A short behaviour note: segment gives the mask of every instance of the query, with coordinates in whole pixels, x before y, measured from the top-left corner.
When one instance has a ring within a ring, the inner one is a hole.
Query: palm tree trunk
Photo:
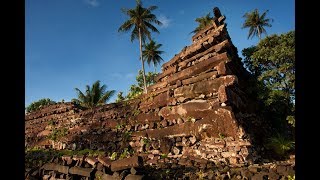
[[[261,40],[261,36],[260,32],[259,27],[257,27],[259,40]]]
[[[142,45],[141,32],[139,27],[138,31],[139,29],[139,44],[140,48],[139,46],[140,50],[140,58],[142,65],[143,76],[144,84],[144,92],[147,93],[146,79],[145,74],[144,66],[144,62],[142,58]]]
[[[156,66],[154,62],[153,64],[155,72],[156,73],[157,73],[156,70]]]

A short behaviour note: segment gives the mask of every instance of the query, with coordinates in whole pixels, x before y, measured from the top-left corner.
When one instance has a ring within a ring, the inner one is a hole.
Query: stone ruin
[[[26,172],[26,177],[30,178],[41,177],[45,179],[54,178],[67,179],[74,178],[95,179],[99,176],[103,179],[140,179],[148,176],[138,175],[137,170],[142,167],[167,168],[194,168],[205,170],[222,165],[233,168],[248,168],[243,171],[253,174],[258,177],[272,177],[276,179],[289,174],[294,174],[293,165],[283,165],[282,170],[267,168],[269,170],[261,172],[256,169],[266,168],[255,164],[259,157],[259,140],[267,130],[267,124],[260,120],[255,113],[255,104],[245,94],[246,82],[249,75],[242,65],[236,49],[231,40],[224,22],[226,18],[220,12],[218,8],[214,8],[214,14],[213,23],[193,36],[191,45],[185,47],[169,61],[162,65],[162,71],[156,78],[156,83],[148,87],[148,92],[133,100],[103,105],[91,110],[84,110],[72,103],[60,103],[44,107],[40,110],[25,115],[25,148],[37,147],[46,149],[50,148],[60,150],[64,149],[77,150],[86,149],[99,150],[107,153],[103,156],[94,157],[84,156],[64,156],[53,159],[36,170]],[[121,153],[125,149],[132,149],[130,157],[113,161],[107,155],[116,152]],[[65,133],[54,138],[49,138],[53,132],[60,132],[64,129]],[[222,174],[231,179],[230,173],[221,173],[222,169],[219,175],[215,174],[211,177],[218,177]],[[251,179],[242,172],[234,177]],[[248,165],[254,166],[254,172],[249,169]]]

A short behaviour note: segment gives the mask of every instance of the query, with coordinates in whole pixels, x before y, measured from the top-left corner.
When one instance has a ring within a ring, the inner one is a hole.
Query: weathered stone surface
[[[136,175],[130,174],[124,178],[126,179],[124,180],[142,180],[144,177],[144,175]]]
[[[231,111],[223,108],[216,108],[218,109],[213,109],[201,111],[192,114],[194,118],[203,118],[194,122],[186,122],[182,124],[178,124],[162,129],[150,129],[146,130],[146,134],[151,138],[171,137],[184,136],[190,136],[192,135],[197,136],[201,136],[205,131],[208,136],[213,136],[218,137],[218,134],[221,133],[237,138],[236,133],[238,126],[234,117]]]
[[[227,62],[221,62],[217,65],[219,66],[216,66],[216,68],[219,76],[220,75],[228,75],[229,74],[227,70],[226,63]]]
[[[160,117],[155,113],[154,112],[151,112],[147,113],[140,113],[132,118],[132,119],[129,120],[133,122],[134,120],[135,122],[133,123],[143,123],[152,122],[156,122],[160,121]]]
[[[163,63],[162,67],[164,70],[165,72],[167,68],[168,69],[169,66],[173,66],[175,64],[180,60],[181,60],[180,56],[182,52],[179,52],[181,53],[175,55],[172,59],[167,62]],[[155,78],[155,81],[159,81],[159,78]]]
[[[160,88],[166,87],[168,83],[165,81],[161,81],[163,82],[158,82],[152,85],[147,87],[148,91],[152,92],[154,90]],[[162,75],[161,73],[160,75]]]
[[[206,41],[212,37],[218,37],[225,28],[225,26],[223,25],[221,26],[220,26],[203,38],[202,38],[194,43],[190,46],[187,47],[186,50],[181,53],[180,57],[181,59],[185,59],[190,57],[195,54],[196,51],[200,49],[202,44]]]
[[[107,174],[103,174],[101,177],[101,180],[117,180],[119,179],[115,178],[111,175]]]
[[[134,175],[137,174],[137,170],[133,167],[130,169],[130,173]]]
[[[154,97],[152,101],[145,101],[140,104],[140,109],[144,111],[148,111],[147,110],[156,108],[165,106],[169,104],[174,98],[171,98],[168,93],[169,92],[165,92],[163,93],[162,93]]]
[[[155,80],[158,81],[162,78],[166,76],[177,72],[178,67],[177,65],[173,65],[168,67],[167,68],[165,71],[161,73],[157,76],[156,76]],[[156,87],[155,85],[154,87]]]
[[[113,172],[122,170],[126,169],[130,169],[132,167],[139,167],[142,163],[142,158],[139,156],[134,156],[129,158],[113,161],[111,164],[111,171],[113,171]]]
[[[37,137],[45,136],[49,135],[52,131],[48,130],[43,130],[45,131],[41,131],[41,132],[37,134]]]
[[[215,28],[213,27],[215,26],[209,26],[201,30],[194,35],[192,36],[192,40],[193,42],[199,38],[199,36],[200,36],[205,33]]]
[[[232,75],[227,75],[229,76],[224,76],[216,79],[198,82],[199,83],[192,84],[188,86],[183,86],[178,88],[174,90],[174,97],[178,97],[193,98],[198,96],[202,94],[206,94],[219,92],[218,91],[219,87],[223,85],[227,86],[230,85],[234,84],[237,82],[237,78],[236,77]]]
[[[218,105],[214,100],[198,100],[194,101],[190,101],[186,103],[171,107],[172,106],[163,107],[159,112],[159,116],[161,116],[165,118],[166,119],[177,119],[180,117],[190,117],[200,111],[208,110],[215,106],[219,106]],[[178,124],[182,124],[180,123],[178,122]]]
[[[86,162],[93,166],[97,163],[98,163],[98,160],[96,158],[90,157],[86,157],[85,160]]]
[[[64,166],[65,164],[70,165],[71,164],[73,160],[72,161],[72,156],[63,155],[61,158],[65,163]]]
[[[228,97],[226,91],[226,87],[223,85],[221,85],[218,89],[218,98],[221,103],[224,103],[228,101]]]
[[[165,154],[171,153],[170,152],[170,151],[173,145],[173,142],[169,139],[165,137],[161,137],[163,138],[160,138],[160,151]]]
[[[73,167],[72,167],[69,169],[69,173],[71,174],[75,174],[87,177],[90,177],[94,169],[90,168]]]
[[[191,143],[192,146],[197,140],[195,136],[190,137],[189,139]]]
[[[211,71],[213,72],[204,73],[200,74],[197,76],[182,80],[182,84],[184,85],[188,85],[189,84],[198,82],[205,79],[211,78],[217,75],[217,71]]]
[[[181,67],[182,67],[182,69],[186,68],[187,64],[206,55],[213,52],[219,53],[220,52],[225,48],[230,46],[230,44],[228,40],[224,40],[224,41],[216,45],[211,47],[203,52],[199,53],[192,57],[181,62],[179,62],[178,66]],[[212,39],[213,41],[213,38]]]
[[[58,164],[52,163],[47,163],[43,165],[42,168],[42,169],[49,170],[57,171],[61,173],[68,174],[69,170],[69,167],[67,166],[63,166]]]
[[[199,62],[199,63],[195,65],[178,72],[172,76],[168,77],[169,78],[165,80],[169,83],[177,82],[175,81],[180,80],[186,79],[190,77],[206,70],[208,70],[212,68],[219,63],[223,61],[227,61],[228,60],[227,53],[223,53],[209,59],[205,61]]]
[[[221,142],[217,143],[207,144],[204,145],[207,147],[213,149],[224,148],[225,147],[225,143]]]
[[[176,147],[173,147],[173,150],[172,150],[175,155],[178,155],[180,153],[180,149]]]

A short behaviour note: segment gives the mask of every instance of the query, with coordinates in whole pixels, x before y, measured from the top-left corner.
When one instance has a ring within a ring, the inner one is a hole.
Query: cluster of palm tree
[[[162,45],[157,43],[151,39],[151,32],[159,33],[158,29],[153,24],[159,25],[163,25],[152,12],[153,10],[157,9],[157,6],[151,6],[147,8],[143,7],[141,0],[136,0],[136,7],[132,9],[122,9],[123,13],[127,15],[130,18],[122,24],[118,30],[120,32],[126,32],[131,31],[131,42],[136,39],[140,40],[139,41],[140,56],[140,60],[142,65],[143,78],[144,82],[144,92],[147,93],[147,86],[146,81],[144,63],[146,59],[149,66],[152,62],[155,67],[163,59],[159,56],[164,52],[159,50]],[[148,44],[146,41],[147,37],[150,42]],[[143,46],[146,49],[142,50]]]
[[[144,92],[147,93],[147,86],[144,65],[145,60],[149,66],[153,64],[156,73],[156,66],[160,64],[163,60],[160,55],[164,52],[159,50],[162,44],[157,44],[151,37],[151,32],[160,33],[157,29],[153,24],[161,25],[162,24],[152,12],[153,10],[157,9],[157,6],[151,6],[147,8],[143,7],[143,6],[140,0],[136,0],[136,7],[132,9],[122,9],[123,13],[129,16],[129,19],[122,24],[118,30],[120,32],[126,32],[131,31],[131,41],[138,39],[139,41],[140,56],[140,60],[142,65]],[[82,107],[91,108],[91,109],[99,105],[105,104],[115,93],[115,90],[106,91],[106,85],[100,85],[100,81],[96,81],[92,86],[86,85],[86,89],[84,94],[80,89],[76,88],[75,89],[78,95],[78,99],[72,99],[72,101],[81,105]],[[243,17],[247,18],[246,19],[242,27],[243,28],[249,28],[249,33],[248,38],[256,36],[261,39],[261,33],[266,33],[264,26],[271,27],[270,21],[274,20],[266,18],[267,9],[261,16],[256,8],[254,11],[246,13]],[[208,26],[212,24],[212,16],[211,18],[209,13],[205,16],[194,19],[198,24],[197,28],[191,33],[196,33],[200,31]],[[146,41],[147,38],[149,42]]]

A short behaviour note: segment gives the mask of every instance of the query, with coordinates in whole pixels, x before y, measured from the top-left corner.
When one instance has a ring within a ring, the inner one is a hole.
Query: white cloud
[[[93,7],[97,7],[101,4],[96,0],[84,0],[86,4],[87,4]]]
[[[161,23],[162,21],[162,26],[159,27],[163,28],[167,28],[170,24],[172,20],[168,18],[164,15],[160,14],[158,19]]]

